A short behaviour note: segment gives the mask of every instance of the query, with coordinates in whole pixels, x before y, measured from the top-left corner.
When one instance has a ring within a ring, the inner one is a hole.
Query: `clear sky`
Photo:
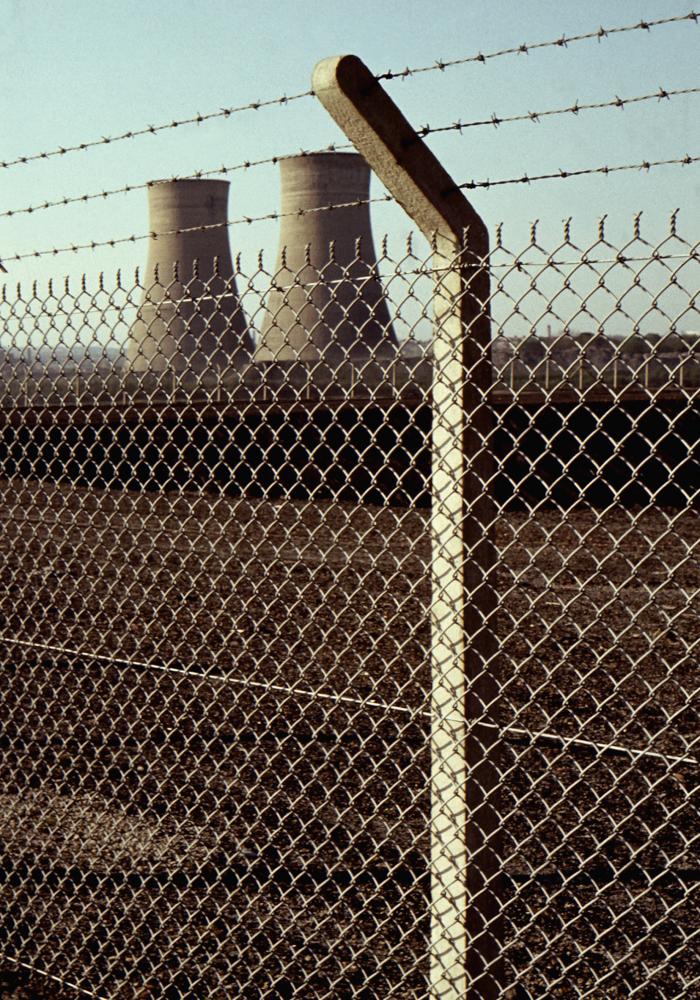
[[[429,0],[304,0],[241,2],[237,0],[1,0],[0,66],[2,111],[0,158],[5,160],[169,120],[308,89],[313,65],[325,56],[354,51],[377,73],[596,29],[689,13],[693,0],[453,0],[448,4]],[[567,106],[700,85],[700,26],[685,22],[611,37],[417,75],[386,87],[414,125],[437,125]],[[327,145],[344,138],[319,104],[311,97],[284,107],[254,111],[0,171],[0,211],[176,174]],[[457,182],[700,154],[700,94],[636,105],[521,123],[475,128],[433,136],[430,144]],[[652,239],[662,238],[671,211],[680,207],[680,230],[696,238],[700,211],[700,164],[656,170],[473,191],[468,195],[492,228],[501,220],[516,249],[526,243],[528,222],[538,217],[545,237],[554,239],[565,217],[574,216],[574,235],[582,246],[595,240],[597,218],[607,213],[614,241],[624,240],[636,212],[643,211],[643,231]],[[77,242],[144,233],[149,229],[145,191],[0,220],[0,257]],[[145,242],[114,249],[7,264],[11,280],[133,267],[145,261]],[[230,218],[274,211],[279,205],[277,167],[266,166],[231,175]],[[277,222],[231,228],[233,251],[276,255]],[[399,240],[411,227],[397,205],[373,209],[375,239],[387,232]]]

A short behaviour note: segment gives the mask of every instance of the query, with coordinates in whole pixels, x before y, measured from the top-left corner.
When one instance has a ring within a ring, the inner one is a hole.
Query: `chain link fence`
[[[438,639],[431,579],[431,403],[437,363],[432,350],[434,278],[428,249],[410,245],[397,254],[385,243],[377,263],[354,262],[272,272],[238,263],[234,278],[175,272],[148,288],[118,279],[2,292],[1,514],[2,521],[0,797],[2,801],[0,953],[6,968],[23,968],[69,994],[105,998],[436,998],[431,989],[431,648]],[[503,996],[613,998],[698,996],[698,642],[700,638],[698,543],[700,340],[697,249],[681,237],[674,223],[667,239],[652,246],[636,231],[627,245],[576,245],[568,227],[559,246],[510,245],[499,230],[490,256],[493,380],[480,402],[491,427],[481,444],[493,470],[480,488],[491,497],[495,608],[487,620],[493,653],[484,665],[496,697],[468,720],[472,733],[497,728],[487,753],[499,780],[485,792],[497,814],[498,869],[478,889],[498,905],[471,943],[498,964]],[[242,330],[236,349],[219,350],[217,321],[226,299],[226,329]],[[367,306],[364,289],[381,281],[382,305]],[[259,353],[265,338],[283,350]]]

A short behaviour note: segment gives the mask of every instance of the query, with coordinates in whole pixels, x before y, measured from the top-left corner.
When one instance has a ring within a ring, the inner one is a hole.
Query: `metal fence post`
[[[432,245],[435,280],[435,313],[432,450],[432,531],[431,924],[430,993],[432,1000],[489,999],[502,996],[499,835],[496,799],[498,785],[496,699],[493,573],[496,555],[491,538],[495,514],[488,493],[493,460],[488,451],[492,418],[486,397],[491,385],[488,254],[488,234],[484,223],[369,70],[355,55],[321,60],[313,74],[314,93]]]

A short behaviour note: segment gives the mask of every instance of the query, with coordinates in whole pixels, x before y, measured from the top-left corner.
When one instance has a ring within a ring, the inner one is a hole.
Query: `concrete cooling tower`
[[[250,362],[254,344],[237,295],[226,220],[229,181],[189,179],[153,183],[149,188],[149,219],[152,236],[149,242],[143,296],[136,321],[132,324],[127,352],[129,367],[136,372],[189,371],[198,376],[220,368],[242,367]]]
[[[316,153],[285,158],[281,162],[281,223],[280,248],[256,362],[317,362],[322,359],[332,368],[347,360],[358,364],[371,358],[379,360],[394,358],[397,345],[382,287],[376,273],[376,255],[372,237],[368,204],[356,204],[327,211],[312,211],[330,205],[341,205],[369,199],[370,170],[361,155],[345,153]]]

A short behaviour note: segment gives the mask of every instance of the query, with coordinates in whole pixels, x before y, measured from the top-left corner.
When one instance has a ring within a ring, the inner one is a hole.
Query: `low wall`
[[[394,400],[388,403],[251,406],[242,412],[231,407],[166,406],[160,409],[128,406],[99,413],[78,408],[53,415],[45,411],[15,410],[0,429],[0,475],[74,482],[101,488],[209,490],[233,495],[328,499],[377,504],[429,506],[430,500],[430,447],[431,411],[426,402]],[[512,401],[493,407],[498,413],[493,442],[497,466],[494,489],[499,502],[510,505],[555,504],[566,508],[581,503],[603,508],[617,499],[627,506],[654,503],[676,507],[686,506],[700,483],[699,401],[678,398],[653,404],[642,400],[548,404]]]

